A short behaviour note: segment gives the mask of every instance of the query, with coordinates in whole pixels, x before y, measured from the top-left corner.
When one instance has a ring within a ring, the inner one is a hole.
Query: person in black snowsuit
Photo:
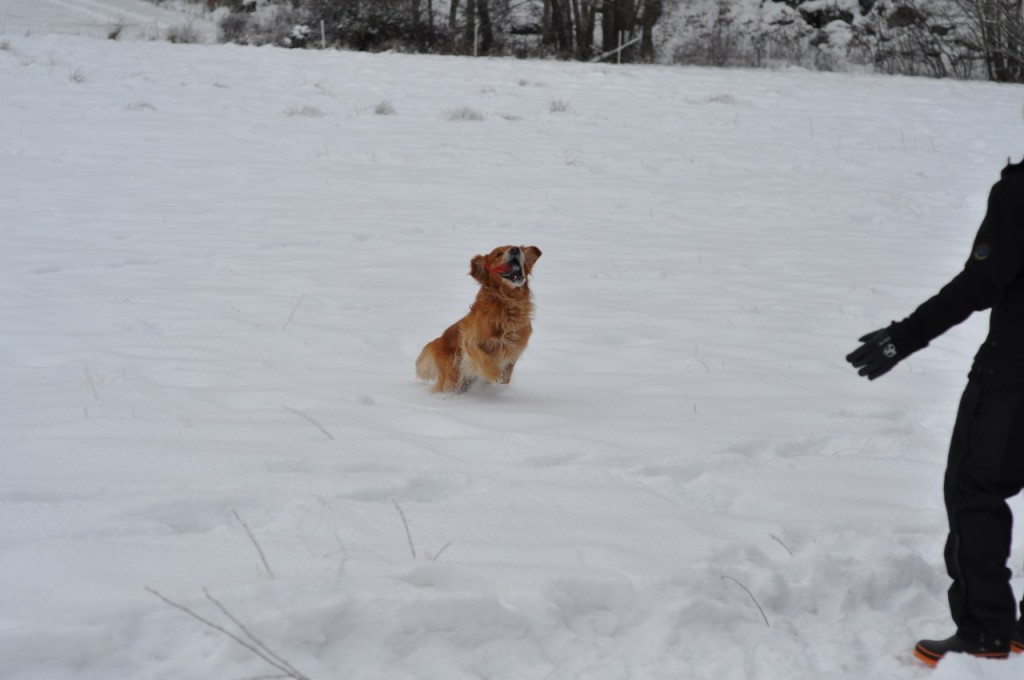
[[[915,656],[933,666],[947,653],[955,652],[1004,659],[1011,650],[1024,653],[1024,604],[1023,600],[1018,610],[1011,586],[1007,562],[1010,555],[1012,516],[1007,500],[1024,489],[1024,161],[1007,165],[989,195],[987,210],[964,270],[904,320],[861,337],[861,345],[845,358],[864,376],[872,381],[976,311],[991,309],[989,334],[975,356],[954,426],[944,482],[944,495],[949,527],[944,559],[952,583],[947,596],[957,633],[945,640],[922,640],[916,645]]]

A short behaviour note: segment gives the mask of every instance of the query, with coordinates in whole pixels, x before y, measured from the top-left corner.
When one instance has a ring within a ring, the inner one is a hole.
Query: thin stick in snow
[[[283,326],[282,325],[282,330],[285,330],[292,321],[295,314],[300,306],[304,300],[305,294],[303,293],[299,298],[292,309],[290,314],[287,320]]]
[[[704,367],[707,372],[711,372],[711,368],[701,357],[699,349],[699,345],[695,344],[694,354],[697,361]]]
[[[439,558],[453,543],[449,542],[440,549],[437,554],[433,556],[432,561],[436,562]]]
[[[740,586],[750,597],[761,614],[767,627],[770,628],[770,624],[766,615],[763,609],[751,591],[746,586],[736,579],[730,576],[726,575],[721,577],[724,580],[729,580]]]
[[[86,362],[84,365],[84,371],[87,382],[96,400],[99,401],[100,399],[91,371],[89,364]]]
[[[289,664],[280,662],[278,655],[265,652],[266,646],[261,641],[257,645],[247,641],[238,635],[226,629],[222,626],[207,619],[189,608],[170,599],[154,589],[146,587],[146,590],[170,606],[190,616],[210,628],[223,634],[267,663],[295,680],[310,680],[308,677],[298,672]],[[252,637],[245,628],[240,626],[246,635]],[[228,615],[232,621],[238,621],[234,616]],[[223,606],[211,599],[223,611]]]
[[[296,409],[289,407],[284,407],[285,410],[294,414],[306,420],[318,429],[330,440],[335,440],[332,434],[318,422],[310,416]]]
[[[254,545],[265,568],[268,574],[272,578],[274,578],[274,574],[270,566],[260,545],[254,536],[247,523],[242,519],[237,510],[232,509],[234,515],[244,529],[250,540]]]
[[[411,531],[406,517],[404,512],[395,499],[392,499],[392,502],[400,516],[402,522],[405,528],[408,542],[413,559],[416,559],[417,555],[413,540],[411,535]]]
[[[770,537],[778,543],[788,552],[790,556],[794,556],[793,552],[784,541],[774,534],[770,534]]]
[[[266,644],[250,632],[246,626],[231,612],[219,601],[215,598],[204,588],[203,592],[207,599],[217,607],[230,621],[236,625],[251,642],[273,659],[279,663],[282,668],[290,677],[297,678],[305,677],[295,669],[290,663],[268,648]]]

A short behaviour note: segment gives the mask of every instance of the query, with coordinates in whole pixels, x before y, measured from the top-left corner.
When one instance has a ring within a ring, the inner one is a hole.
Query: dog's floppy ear
[[[473,257],[470,263],[470,269],[469,274],[481,284],[485,283],[488,279],[488,273],[486,267],[486,259],[484,255],[478,255]]]
[[[525,255],[525,266],[527,274],[529,274],[533,266],[542,254],[541,250],[535,246],[521,247]]]

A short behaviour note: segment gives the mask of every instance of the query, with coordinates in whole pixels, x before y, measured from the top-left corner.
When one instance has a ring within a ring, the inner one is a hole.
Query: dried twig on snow
[[[212,603],[233,623],[243,632],[247,638],[268,656],[280,664],[281,669],[285,671],[290,677],[297,678],[305,677],[300,673],[288,662],[267,647],[265,643],[250,632],[246,626],[231,612],[219,601],[215,598],[204,588],[203,592],[207,599]]]
[[[790,556],[794,556],[794,553],[784,541],[774,534],[770,534],[770,537],[778,543],[788,552]]]
[[[411,534],[410,528],[404,512],[395,499],[392,499],[392,502],[399,514],[406,531],[407,538],[413,559],[416,559],[417,555]]]
[[[285,410],[294,414],[304,419],[313,425],[323,433],[329,440],[334,440],[333,435],[317,421],[315,419],[299,410],[289,407],[284,407]]]
[[[438,551],[436,555],[433,556],[432,561],[436,562],[440,557],[452,544],[451,542],[448,542]]]
[[[282,330],[285,330],[291,322],[296,312],[304,300],[305,294],[303,293],[299,298],[292,309],[290,314],[287,320],[283,326],[282,325]]]
[[[100,402],[100,399],[93,376],[88,361],[84,365],[84,372],[88,386],[89,386],[96,400]]]
[[[763,609],[751,591],[741,582],[730,576],[726,575],[721,577],[724,580],[729,580],[735,583],[743,589],[749,596],[761,614],[767,627],[771,628],[769,621]]]
[[[255,547],[264,566],[268,574],[272,578],[274,578],[274,574],[270,566],[260,545],[253,534],[248,525],[241,517],[236,509],[232,509],[233,514],[242,526]]]
[[[190,616],[210,628],[223,634],[261,659],[294,680],[310,680],[310,678],[301,673],[275,653],[269,650],[265,644],[257,638],[232,614],[220,603],[204,590],[207,598],[238,627],[249,640],[244,639],[237,634],[206,618],[187,607],[168,598],[154,589],[146,587],[146,590],[170,606]]]

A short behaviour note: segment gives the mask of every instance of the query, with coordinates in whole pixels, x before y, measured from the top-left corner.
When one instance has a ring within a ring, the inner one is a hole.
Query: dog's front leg
[[[491,382],[503,382],[503,375],[501,370],[494,358],[490,355],[477,343],[471,343],[466,345],[465,350],[467,357],[479,375]]]
[[[505,365],[502,371],[501,380],[501,384],[509,384],[515,364],[514,361]]]

